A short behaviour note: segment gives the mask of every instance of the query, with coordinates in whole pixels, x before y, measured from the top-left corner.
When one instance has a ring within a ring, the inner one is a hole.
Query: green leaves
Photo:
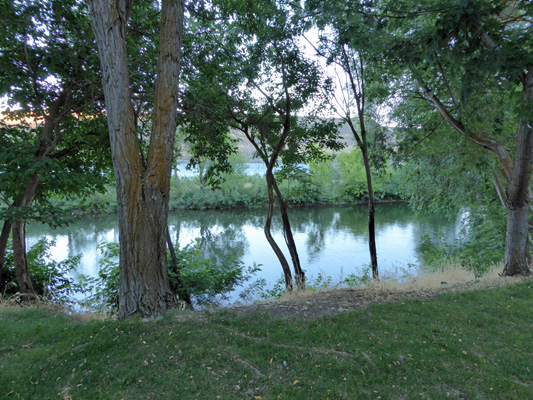
[[[169,278],[172,291],[182,299],[185,293],[192,295],[196,305],[209,305],[218,304],[230,292],[237,286],[241,286],[248,282],[259,269],[257,265],[246,267],[232,254],[225,249],[223,257],[219,259],[214,255],[203,254],[201,241],[197,240],[181,249],[175,248],[178,262],[177,270],[172,270],[169,253]],[[92,277],[84,276],[81,280],[81,287],[92,294],[82,301],[82,305],[101,312],[115,311],[118,306],[119,274],[119,266],[118,262],[119,250],[118,243],[107,243],[101,242],[97,247],[101,254],[98,277]],[[243,296],[251,296],[252,292],[261,289],[261,282],[254,282]]]
[[[60,262],[53,260],[49,249],[56,243],[43,237],[30,247],[27,253],[28,264],[34,286],[38,294],[45,299],[57,304],[67,305],[71,305],[75,303],[73,295],[84,290],[68,275],[79,266],[80,259],[80,255],[68,258]],[[2,295],[8,298],[15,295],[18,291],[17,285],[15,284],[16,276],[11,242],[9,242],[6,252],[2,285],[1,286],[6,288]]]
[[[0,48],[10,51],[0,51],[0,96],[4,96],[15,111],[3,111],[0,131],[0,195],[4,203],[13,209],[3,210],[3,215],[8,218],[30,218],[53,223],[59,222],[53,216],[56,211],[46,201],[52,195],[79,195],[83,197],[95,190],[102,190],[111,168],[106,123],[103,113],[98,62],[87,12],[86,5],[73,0],[49,1],[30,1],[20,2],[3,2],[0,8]],[[27,195],[22,208],[16,209],[31,180],[38,181],[35,195]]]
[[[195,36],[186,39],[185,57],[191,57],[184,73],[186,90],[182,99],[183,115],[182,126],[191,145],[193,156],[192,162],[197,163],[200,157],[212,159],[213,176],[227,170],[227,158],[235,149],[227,138],[231,129],[239,130],[256,144],[257,157],[268,163],[271,156],[275,162],[280,155],[286,164],[305,162],[310,157],[324,158],[323,148],[339,149],[335,126],[317,117],[324,106],[321,96],[321,88],[325,83],[317,64],[306,57],[297,44],[297,35],[305,24],[296,17],[302,12],[297,6],[289,2],[273,2],[265,0],[251,3],[236,1],[214,3],[218,14],[224,20],[217,24],[202,18],[188,21]],[[309,114],[305,119],[293,117],[300,113]]]

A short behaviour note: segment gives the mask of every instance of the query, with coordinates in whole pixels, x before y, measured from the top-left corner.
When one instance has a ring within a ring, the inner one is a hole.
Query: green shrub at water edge
[[[177,187],[175,185],[171,188],[170,209],[214,209],[225,208],[256,207],[266,205],[266,190],[263,178],[257,175],[251,176],[233,174],[226,179],[217,189],[202,186],[199,177],[185,178],[180,178]]]
[[[495,232],[502,232],[502,230],[497,230],[486,223],[471,229],[468,234],[465,233],[453,243],[447,243],[442,232],[440,234],[438,239],[434,240],[428,235],[422,236],[421,260],[424,265],[431,269],[439,269],[446,265],[452,265],[459,264],[464,268],[471,271],[478,277],[483,275],[489,271],[492,266],[500,262],[503,258],[504,246],[503,248],[504,238],[497,242]]]
[[[83,287],[75,282],[69,274],[79,266],[81,256],[77,255],[66,259],[60,262],[55,261],[51,256],[50,248],[54,246],[55,242],[42,237],[27,252],[27,258],[30,275],[34,288],[39,296],[54,303],[58,303],[67,305],[71,305],[75,302],[74,295],[84,291]],[[9,298],[16,296],[18,292],[18,287],[13,256],[12,241],[9,240],[5,255],[4,270],[2,286],[5,287],[1,297]]]
[[[241,261],[229,256],[226,257],[216,264],[209,258],[204,257],[202,253],[199,239],[197,241],[184,247],[176,251],[178,260],[178,272],[170,270],[169,275],[172,290],[177,294],[181,294],[180,299],[185,294],[191,295],[196,303],[202,305],[206,305],[217,304],[224,300],[227,300],[227,294],[251,279],[254,274],[261,269],[256,265],[247,268]],[[246,297],[252,295],[249,290],[245,295],[240,296],[242,300],[246,300]],[[259,282],[257,289],[262,286]],[[168,264],[171,265],[171,259]]]
[[[186,246],[182,249],[176,249],[176,254],[178,261],[177,271],[173,270],[170,255],[168,261],[170,286],[180,299],[191,296],[194,304],[203,306],[218,304],[227,299],[230,292],[250,281],[255,273],[261,269],[256,264],[248,267],[238,260],[229,257],[216,264],[210,259],[204,257],[201,251],[199,240]],[[91,309],[102,312],[114,311],[118,307],[119,267],[118,261],[119,247],[118,243],[99,243],[98,248],[103,256],[100,260],[99,272],[98,277],[83,277],[83,286],[94,293],[81,304]],[[241,300],[246,301],[253,297],[257,291],[261,291],[265,283],[264,280],[258,280],[253,282],[239,294]]]

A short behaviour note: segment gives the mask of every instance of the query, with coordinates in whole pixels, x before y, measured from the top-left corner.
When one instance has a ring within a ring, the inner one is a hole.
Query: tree
[[[386,24],[389,36],[395,39],[386,54],[389,62],[400,63],[403,68],[397,75],[403,86],[412,94],[426,102],[451,127],[476,145],[494,154],[499,163],[494,175],[495,186],[507,212],[507,225],[504,275],[529,275],[528,250],[529,187],[533,158],[533,62],[531,33],[533,6],[525,1],[512,2],[498,1],[490,2],[468,1],[454,2],[434,0],[418,4],[407,2],[380,2],[381,23]],[[515,108],[510,112],[508,106]]]
[[[147,154],[144,158],[139,140],[132,94],[126,44],[128,37],[128,21],[135,5],[133,0],[89,0],[91,19],[98,46],[113,161],[116,179],[120,236],[120,264],[119,317],[124,318],[138,312],[143,317],[156,317],[163,309],[175,307],[175,298],[170,289],[168,278],[166,250],[167,244],[167,219],[172,160],[176,131],[178,89],[184,9],[183,0],[165,0],[161,1],[156,77],[153,109],[151,115],[151,131]],[[140,2],[140,6],[148,4],[153,2]]]
[[[236,4],[221,9],[220,14],[226,21],[220,29],[211,24],[204,35],[214,39],[214,43],[205,43],[196,66],[188,81],[184,104],[189,135],[197,144],[193,149],[201,149],[204,155],[208,149],[215,160],[213,167],[222,170],[227,157],[223,147],[212,144],[224,143],[230,128],[241,131],[254,147],[258,158],[265,164],[268,195],[268,205],[264,233],[282,266],[287,291],[293,290],[293,279],[288,260],[270,232],[276,199],[280,210],[285,241],[291,257],[297,288],[305,289],[305,273],[301,266],[288,215],[288,206],[279,187],[274,170],[279,161],[283,160],[285,167],[307,161],[312,158],[325,158],[324,148],[337,149],[342,146],[337,142],[338,133],[335,124],[316,117],[321,108],[320,87],[323,83],[317,66],[303,55],[296,42],[296,37],[301,31],[297,16],[291,5],[284,2],[257,2],[252,9]],[[297,117],[297,113],[302,113],[314,107],[309,118]]]
[[[340,68],[340,73],[336,70],[337,90],[341,91],[342,95],[329,94],[336,113],[349,127],[361,152],[366,176],[368,200],[368,215],[369,249],[373,279],[379,279],[378,265],[375,234],[375,210],[374,191],[372,183],[372,173],[371,160],[368,135],[378,136],[379,131],[368,131],[369,109],[371,105],[382,101],[387,89],[381,82],[379,64],[375,58],[376,45],[373,41],[373,27],[374,19],[368,16],[362,17],[360,12],[364,7],[357,4],[348,4],[344,1],[329,3],[325,6],[322,2],[306,1],[306,11],[313,16],[312,21],[323,31],[328,30],[329,34],[323,32],[317,45],[311,43],[318,55],[326,59],[328,65],[333,65]]]
[[[102,189],[106,178],[105,142],[101,140],[103,129],[99,99],[101,95],[95,65],[94,48],[87,18],[82,7],[73,0],[49,1],[3,2],[0,8],[0,49],[0,95],[6,96],[11,109],[3,112],[0,130],[0,172],[2,176],[0,192],[6,207],[0,214],[4,222],[0,238],[0,287],[6,282],[1,277],[5,250],[10,231],[13,237],[13,257],[22,300],[32,299],[35,295],[26,257],[25,232],[26,220],[33,219],[50,222],[47,216],[52,211],[46,199],[53,194],[77,193],[83,196],[96,189]]]

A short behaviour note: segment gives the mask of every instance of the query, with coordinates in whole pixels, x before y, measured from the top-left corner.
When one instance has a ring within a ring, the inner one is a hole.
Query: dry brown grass
[[[410,298],[433,299],[438,293],[501,287],[532,278],[514,277],[501,277],[497,274],[503,269],[502,265],[497,265],[481,278],[475,276],[473,272],[466,270],[458,265],[449,265],[444,268],[431,272],[421,273],[407,277],[398,278],[399,274],[388,276],[384,276],[378,281],[352,287],[340,284],[332,286],[316,291],[311,289],[284,294],[280,298],[232,308],[239,313],[247,314],[251,311],[265,311],[281,317],[299,317],[310,318],[362,308],[377,303],[395,301]]]
[[[477,287],[483,287],[504,286],[512,282],[516,282],[516,278],[503,278],[498,275],[503,269],[503,265],[496,265],[490,268],[488,272],[481,277],[477,277],[472,271],[469,271],[459,265],[446,265],[448,266],[429,272],[423,272],[405,279],[399,279],[394,276],[385,276],[380,281],[372,282],[367,286],[372,287],[376,289],[406,291],[423,290],[423,291],[445,287],[461,287],[474,285]]]
[[[489,272],[481,277],[477,277],[472,271],[469,271],[457,264],[458,265],[448,265],[435,271],[418,273],[418,274],[400,278],[401,274],[397,271],[381,277],[379,281],[372,281],[364,285],[357,286],[357,290],[365,290],[371,292],[407,292],[420,291],[424,292],[448,288],[463,288],[474,286],[478,288],[483,287],[492,287],[503,286],[516,282],[521,278],[503,278],[499,274],[503,269],[503,265],[496,265],[490,268]],[[307,298],[315,296],[318,293],[310,288],[304,291],[295,291],[283,294],[279,299],[275,299],[270,301],[291,301],[299,299],[305,300]],[[339,283],[323,289],[320,292],[343,289],[346,285]]]

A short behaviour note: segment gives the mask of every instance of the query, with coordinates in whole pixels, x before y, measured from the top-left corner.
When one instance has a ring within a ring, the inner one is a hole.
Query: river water
[[[364,269],[370,262],[368,251],[367,206],[333,206],[293,208],[289,210],[293,230],[302,265],[309,279],[316,279],[319,274],[331,277],[334,285],[350,274],[362,275]],[[283,275],[278,261],[264,236],[265,209],[261,209],[243,210],[185,211],[172,213],[168,219],[172,238],[183,247],[197,239],[205,240],[207,252],[215,258],[231,253],[246,265],[261,264],[261,271],[257,273],[257,278],[264,278],[269,288]],[[425,234],[435,239],[443,236],[446,241],[453,242],[460,228],[460,221],[451,221],[439,215],[417,215],[404,204],[384,204],[376,206],[376,237],[380,275],[403,275],[406,271],[412,274],[416,273],[422,243],[421,239]],[[82,254],[80,268],[75,274],[97,275],[100,256],[96,245],[103,241],[118,241],[118,224],[116,215],[87,216],[67,226],[52,230],[47,226],[34,223],[28,226],[28,245],[35,243],[42,235],[57,242],[51,250],[52,257],[58,261],[78,254]],[[284,240],[281,231],[281,218],[274,218],[273,233],[280,246],[284,248]]]

